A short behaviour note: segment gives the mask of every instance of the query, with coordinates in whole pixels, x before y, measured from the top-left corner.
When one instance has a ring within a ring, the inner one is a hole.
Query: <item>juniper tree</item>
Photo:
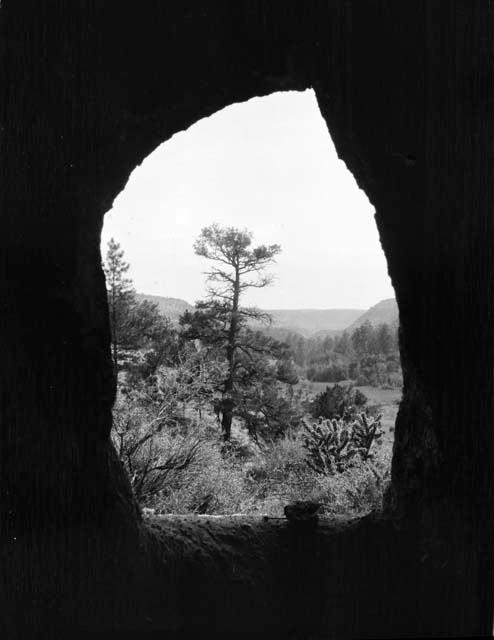
[[[240,379],[246,372],[241,362],[251,359],[256,354],[273,354],[274,341],[260,338],[257,332],[250,331],[247,326],[248,321],[270,320],[270,316],[254,308],[248,308],[241,305],[242,296],[249,289],[264,288],[272,282],[272,277],[264,270],[274,262],[281,249],[277,244],[252,247],[252,234],[246,230],[229,227],[221,227],[215,224],[204,228],[194,245],[195,253],[211,261],[211,269],[205,273],[207,280],[207,297],[196,304],[196,312],[186,312],[180,322],[185,327],[184,336],[191,338],[198,338],[204,343],[222,351],[227,363],[227,374],[222,384],[221,423],[224,440],[229,441],[236,400],[235,395]]]

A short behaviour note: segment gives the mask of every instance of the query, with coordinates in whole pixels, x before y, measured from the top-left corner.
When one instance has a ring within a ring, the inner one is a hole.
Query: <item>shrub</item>
[[[389,470],[377,467],[372,463],[358,460],[356,464],[342,473],[331,476],[318,475],[315,480],[311,498],[322,504],[322,513],[326,515],[362,515],[373,510],[381,510],[384,494],[388,485],[389,477]]]
[[[239,463],[244,462],[255,457],[259,450],[259,446],[251,439],[245,429],[241,429],[234,423],[232,430],[230,441],[224,441],[221,445],[221,451],[223,455],[228,457],[233,460],[238,460]],[[210,431],[210,437],[213,441],[217,441],[217,431],[213,432]]]
[[[221,453],[219,444],[209,442],[203,445],[198,463],[187,470],[187,472],[176,478],[176,481],[165,486],[159,494],[155,496],[153,505],[159,513],[188,514],[186,513],[200,514],[204,513],[221,515],[234,513],[242,510],[247,496],[244,477],[241,467],[236,461]]]
[[[391,389],[401,388],[403,385],[403,377],[400,371],[399,373],[392,373],[388,374],[387,379],[387,386]]]
[[[246,487],[250,497],[250,502],[243,505],[252,513],[259,513],[267,515],[283,517],[283,509],[286,504],[295,500],[307,499],[315,487],[315,476],[307,466],[306,459],[306,453],[300,437],[286,437],[274,442],[245,467]]]
[[[342,385],[336,384],[331,387],[328,386],[325,391],[317,395],[314,399],[309,408],[311,415],[316,418],[322,417],[328,419],[341,418],[347,421],[352,419],[360,408],[360,410],[367,404],[367,397],[361,392],[353,387],[353,385]]]
[[[317,382],[335,382],[337,383],[349,379],[349,372],[348,368],[342,365],[334,364],[326,367],[316,366],[312,366],[307,369],[307,378],[312,381]]]
[[[282,483],[288,475],[305,471],[305,453],[300,438],[286,437],[271,444],[258,456],[257,463],[252,466],[250,473],[251,476],[263,477],[268,477]]]
[[[241,505],[241,510],[245,513],[259,514],[283,518],[283,509],[285,505],[296,500],[313,500],[322,503],[322,513],[327,515],[342,514],[360,515],[381,507],[384,491],[387,485],[390,452],[380,447],[375,458],[364,461],[360,455],[356,456],[351,466],[342,472],[326,476],[316,472],[307,465],[307,452],[303,445],[303,440],[301,436],[294,438],[285,438],[278,441],[271,447],[245,466],[246,482],[245,486],[246,498]],[[387,459],[382,458],[382,453],[389,454]]]
[[[129,406],[120,402],[115,409],[113,419],[112,439],[118,456],[127,472],[133,491],[139,503],[147,506],[164,486],[172,484],[190,468],[199,463],[203,439],[197,433],[184,436],[174,435],[162,429],[160,419],[156,420],[144,408],[137,406]]]
[[[264,442],[281,438],[298,427],[303,414],[299,400],[293,392],[293,388],[285,389],[281,383],[274,381],[270,383],[266,381],[262,384],[256,385],[244,392],[235,409],[235,415],[241,419],[253,441],[260,445]]]

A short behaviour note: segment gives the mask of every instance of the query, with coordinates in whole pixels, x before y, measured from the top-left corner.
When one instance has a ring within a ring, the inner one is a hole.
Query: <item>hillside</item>
[[[334,335],[346,329],[352,331],[368,320],[373,326],[383,323],[393,324],[398,322],[398,311],[395,299],[386,299],[373,306],[366,311],[359,309],[278,309],[266,310],[272,317],[273,321],[268,332],[281,339],[289,332],[295,332],[307,337],[317,334]],[[180,316],[187,310],[194,310],[193,306],[183,299],[142,294],[137,294],[136,298],[140,301],[145,299],[157,304],[160,312],[176,324]],[[254,328],[266,328],[266,324],[258,323],[253,323]]]
[[[184,300],[176,298],[150,295],[137,293],[136,297],[139,302],[147,300],[157,305],[160,313],[170,319],[172,323],[177,324],[180,316],[187,310],[193,310],[194,307]]]
[[[273,317],[272,327],[286,331],[296,332],[308,337],[316,333],[322,332],[326,334],[331,334],[341,332],[351,323],[361,316],[364,310],[354,309],[302,309],[280,310],[275,309],[266,311]]]
[[[399,319],[398,314],[398,308],[395,298],[383,300],[370,308],[353,322],[347,329],[348,331],[352,331],[366,322],[370,322],[374,326],[384,323],[391,324],[389,325],[397,324]]]
[[[310,336],[316,333],[334,334],[343,330],[351,323],[362,315],[363,309],[302,309],[282,310],[266,310],[273,317],[272,329],[276,329],[280,335],[289,332],[296,332],[306,336]],[[169,318],[174,323],[178,322],[178,318],[187,309],[192,310],[194,306],[182,299],[142,294],[137,294],[137,298],[140,302],[145,299],[157,304],[160,312]],[[261,323],[255,323],[253,327],[262,328],[267,326]]]

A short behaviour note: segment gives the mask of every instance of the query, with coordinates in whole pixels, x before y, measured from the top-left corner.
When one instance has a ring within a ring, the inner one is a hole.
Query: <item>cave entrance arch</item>
[[[19,631],[91,625],[114,628],[155,626],[179,632],[194,625],[184,606],[187,593],[199,606],[194,619],[229,635],[241,625],[255,636],[261,619],[292,633],[301,596],[300,575],[320,576],[319,587],[305,621],[324,634],[330,629],[343,635],[489,635],[492,630],[494,416],[494,330],[491,321],[494,299],[491,82],[492,3],[358,2],[270,3],[250,2],[203,4],[150,2],[137,8],[114,0],[67,7],[56,3],[1,2],[2,86],[9,87],[1,99],[2,163],[2,352],[1,461],[2,593],[7,627]],[[401,351],[405,372],[404,397],[397,422],[389,521],[354,523],[318,549],[321,557],[303,555],[283,528],[256,527],[214,534],[181,526],[170,534],[143,525],[108,440],[114,391],[104,281],[100,265],[99,240],[103,216],[137,164],[172,134],[229,104],[286,89],[303,89],[312,86],[339,153],[376,207],[378,226],[400,307]],[[199,591],[215,575],[217,588]],[[245,595],[256,592],[247,609]]]

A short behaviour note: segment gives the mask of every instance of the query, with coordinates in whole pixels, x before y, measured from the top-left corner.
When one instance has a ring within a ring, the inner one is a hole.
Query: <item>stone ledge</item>
[[[201,628],[214,635],[245,633],[254,638],[269,637],[328,637],[328,633],[346,637],[354,635],[370,637],[383,612],[380,607],[389,608],[392,592],[389,573],[398,535],[391,521],[372,514],[360,519],[321,518],[316,526],[294,526],[283,518],[266,519],[254,516],[158,516],[147,519],[143,531],[143,542],[151,576],[147,617],[150,628],[159,628],[175,634],[200,633]]]

